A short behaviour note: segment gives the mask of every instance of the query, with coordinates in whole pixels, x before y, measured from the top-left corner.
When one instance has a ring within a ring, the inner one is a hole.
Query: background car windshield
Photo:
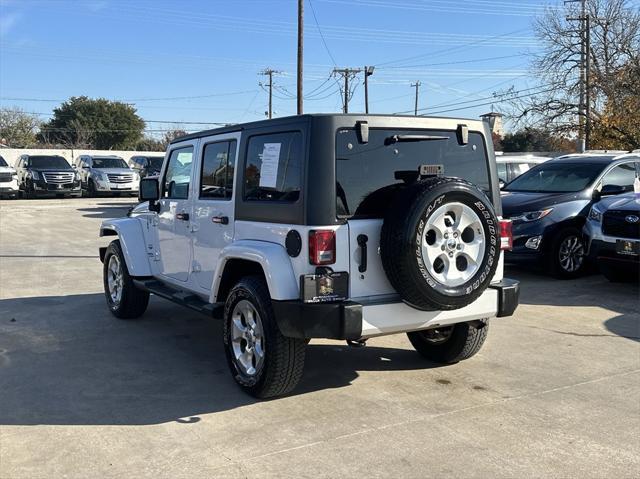
[[[63,157],[57,156],[32,156],[28,158],[30,163],[29,163],[31,167],[40,168],[61,168],[66,169],[71,168],[69,164]]]
[[[93,158],[92,165],[95,168],[128,168],[127,164],[123,159],[119,158]]]
[[[577,192],[582,190],[589,186],[598,176],[604,169],[606,165],[602,163],[590,162],[564,162],[561,160],[553,163],[546,163],[533,168],[515,179],[504,188],[503,191],[522,192],[539,192],[560,193]]]
[[[469,143],[463,146],[458,143],[455,131],[425,130],[371,129],[369,133],[369,141],[365,144],[359,142],[357,132],[353,129],[338,130],[336,144],[336,185],[337,217],[372,218],[382,218],[386,210],[399,188],[403,188],[406,183],[417,180],[420,165],[443,165],[445,176],[464,178],[485,191],[489,192],[489,180],[487,154],[482,135],[477,132],[469,132]],[[392,135],[425,135],[446,137],[438,140],[390,143],[384,141]]]
[[[7,167],[8,165],[5,160],[1,157],[0,158],[0,167]]]
[[[161,169],[164,159],[164,157],[151,157],[147,159],[149,164],[150,169],[159,171]]]

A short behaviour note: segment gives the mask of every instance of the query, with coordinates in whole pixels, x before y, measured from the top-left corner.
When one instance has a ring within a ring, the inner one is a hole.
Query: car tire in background
[[[132,279],[129,274],[128,270],[119,240],[114,240],[109,245],[105,253],[103,263],[103,281],[106,300],[110,310],[113,315],[120,319],[136,319],[143,315],[147,308],[149,300],[149,293],[136,287]]]
[[[637,281],[640,277],[640,270],[639,272],[640,265],[635,265],[631,263],[625,265],[625,269],[613,266],[604,262],[599,262],[598,267],[600,271],[608,281],[616,283],[628,283]]]
[[[492,206],[485,194],[473,184],[457,178],[439,177],[416,181],[398,194],[389,208],[381,230],[380,252],[384,270],[391,284],[405,302],[415,308],[425,310],[452,310],[464,307],[477,299],[489,285],[497,268],[500,252],[500,240],[499,223]]]
[[[551,242],[547,257],[549,272],[558,279],[571,279],[576,278],[582,275],[586,268],[586,258],[585,253],[586,249],[581,231],[575,227],[569,226],[561,229],[555,234]]]
[[[94,181],[90,178],[87,183],[87,196],[92,198],[97,196],[97,192]]]
[[[487,337],[489,326],[485,319],[473,322],[466,322],[444,327],[406,333],[408,338],[418,353],[430,361],[446,364],[452,364],[472,357],[481,349]]]
[[[261,277],[249,276],[239,281],[230,292],[226,300],[224,309],[223,344],[230,370],[236,383],[246,392],[255,397],[263,399],[283,395],[292,391],[301,379],[303,373],[307,340],[283,336],[277,325],[267,285]]]

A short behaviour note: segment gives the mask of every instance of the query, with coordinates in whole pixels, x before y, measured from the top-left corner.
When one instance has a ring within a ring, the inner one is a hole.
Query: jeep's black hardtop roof
[[[240,131],[247,129],[266,127],[276,127],[294,122],[306,122],[313,118],[352,118],[360,121],[364,121],[368,118],[380,120],[386,118],[397,120],[404,119],[409,123],[426,119],[432,119],[455,120],[468,123],[481,123],[482,120],[477,119],[442,117],[434,117],[407,115],[373,114],[368,115],[361,113],[346,114],[328,113],[315,113],[311,114],[296,115],[272,119],[268,119],[245,123],[233,124],[218,128],[200,131],[179,137],[173,140],[170,144],[178,143],[186,140],[210,136],[220,134]]]

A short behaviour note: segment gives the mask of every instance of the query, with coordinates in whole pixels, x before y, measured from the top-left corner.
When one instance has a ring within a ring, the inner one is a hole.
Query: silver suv
[[[79,173],[83,191],[89,196],[96,196],[99,194],[114,194],[119,195],[123,193],[137,196],[139,187],[139,177],[138,173],[132,170],[122,158],[114,155],[105,156],[89,155],[80,155],[74,163],[74,167]]]

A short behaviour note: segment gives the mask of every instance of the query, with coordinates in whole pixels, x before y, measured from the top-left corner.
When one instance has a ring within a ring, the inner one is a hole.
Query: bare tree
[[[586,0],[586,18],[582,16],[580,3],[568,3],[564,11],[550,10],[542,17],[535,21],[535,32],[544,47],[543,52],[535,57],[531,67],[533,76],[541,81],[539,92],[512,102],[511,118],[520,126],[532,126],[559,133],[579,134],[582,123],[587,120],[587,109],[580,109],[581,87],[585,88],[581,69],[589,65],[589,84],[585,94],[590,99],[588,119],[593,130],[598,132],[594,139],[602,137],[618,137],[618,147],[640,148],[640,134],[627,126],[640,122],[611,121],[610,115],[640,115],[628,105],[638,104],[635,99],[640,95],[640,35],[640,11],[625,0]],[[582,62],[582,45],[588,24],[591,43],[587,53],[589,61]],[[611,135],[601,130],[612,129],[617,130]]]
[[[42,122],[36,116],[25,112],[17,108],[0,108],[0,141],[11,147],[30,147],[34,145],[36,141],[36,134]]]

